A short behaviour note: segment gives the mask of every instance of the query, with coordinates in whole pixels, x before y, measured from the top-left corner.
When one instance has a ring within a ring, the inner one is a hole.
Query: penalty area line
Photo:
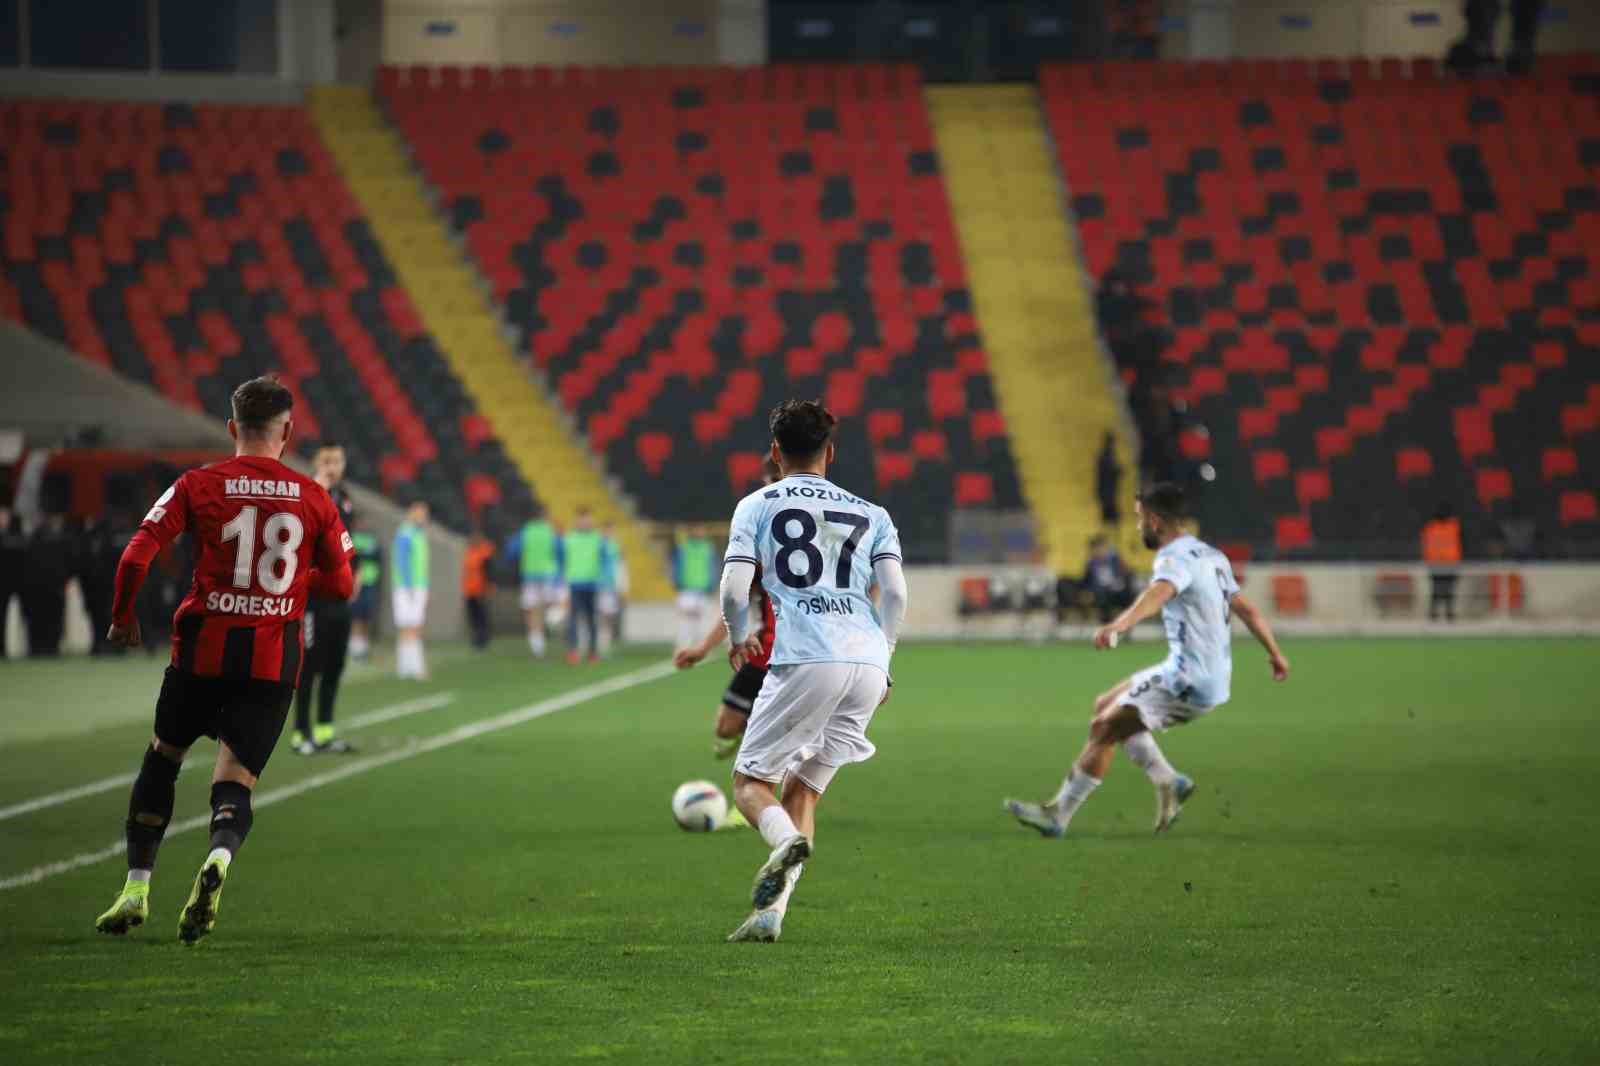
[[[352,759],[337,768],[310,776],[289,786],[264,792],[253,798],[252,808],[260,809],[373,770],[523,724],[568,708],[619,692],[677,673],[676,668],[668,661],[626,673],[484,719],[480,719],[389,752]],[[0,891],[23,887],[124,854],[125,844],[120,841],[105,847],[46,864],[0,879]],[[166,834],[167,838],[209,825],[210,813],[172,823]]]

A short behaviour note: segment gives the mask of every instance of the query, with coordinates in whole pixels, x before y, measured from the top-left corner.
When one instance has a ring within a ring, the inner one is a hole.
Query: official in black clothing
[[[63,515],[58,513],[47,516],[27,543],[22,588],[22,602],[28,636],[29,654],[34,657],[53,657],[59,655],[65,626],[66,586],[73,572],[73,551]]]
[[[335,734],[334,718],[338,689],[348,657],[352,620],[350,603],[346,600],[311,597],[305,619],[305,652],[296,699],[295,726],[291,739],[295,752],[304,755],[353,752],[355,747]],[[348,531],[353,524],[353,503],[342,485],[346,464],[345,450],[338,443],[324,442],[313,457],[313,478],[328,490]],[[312,701],[316,701],[316,722],[312,722]]]
[[[132,535],[113,530],[108,520],[97,517],[85,521],[77,539],[74,563],[74,573],[78,580],[86,612],[89,616],[92,639],[91,655],[100,655],[123,651],[105,639],[111,623],[111,611],[114,595],[115,572],[123,547]]]
[[[0,659],[5,658],[8,638],[8,623],[10,604],[13,598],[21,596],[26,538],[22,528],[21,519],[8,507],[0,505]]]

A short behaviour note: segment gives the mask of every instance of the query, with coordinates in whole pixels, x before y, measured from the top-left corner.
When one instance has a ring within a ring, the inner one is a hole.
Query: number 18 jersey
[[[901,551],[897,532],[886,511],[813,474],[794,474],[752,493],[740,502],[733,516],[725,561],[756,563],[776,616],[776,637],[770,662],[772,666],[823,662],[868,664],[888,672],[889,650],[870,598],[874,564],[883,559],[900,559]]]

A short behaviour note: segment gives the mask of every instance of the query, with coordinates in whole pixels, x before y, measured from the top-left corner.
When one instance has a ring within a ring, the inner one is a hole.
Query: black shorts
[[[746,664],[734,676],[723,696],[723,703],[737,712],[748,716],[767,674],[766,668]]]
[[[204,735],[226,742],[240,762],[255,775],[260,776],[281,734],[295,692],[291,684],[263,680],[198,677],[170,666],[166,670],[156,709],[154,733],[163,743],[186,749]]]

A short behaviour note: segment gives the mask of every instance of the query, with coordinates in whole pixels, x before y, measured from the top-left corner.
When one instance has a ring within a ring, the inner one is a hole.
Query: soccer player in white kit
[[[1124,680],[1096,700],[1087,742],[1053,801],[1041,804],[1006,799],[1005,808],[1022,823],[1049,837],[1062,837],[1074,813],[1101,783],[1118,743],[1157,788],[1156,833],[1169,829],[1196,785],[1167,762],[1152,733],[1199,718],[1229,699],[1232,668],[1230,620],[1236,616],[1266,649],[1274,681],[1286,681],[1290,669],[1266,620],[1241,593],[1227,556],[1184,531],[1184,491],[1176,485],[1162,482],[1141,493],[1135,502],[1142,541],[1157,552],[1151,584],[1126,611],[1094,634],[1095,648],[1109,649],[1138,622],[1161,613],[1169,646],[1167,659]]]
[[[747,609],[757,564],[776,615],[776,635],[767,676],[755,701],[735,763],[734,796],[737,807],[773,850],[755,878],[752,915],[729,937],[729,941],[776,941],[801,866],[812,855],[816,805],[840,766],[868,760],[876,750],[865,734],[874,712],[890,695],[889,664],[907,602],[898,535],[886,511],[827,481],[825,472],[834,457],[834,417],[819,402],[790,400],[771,412],[772,454],[782,478],[742,499],[733,516],[720,587],[721,609],[731,642],[730,663],[736,671],[761,648]],[[868,591],[875,581],[881,592],[876,612]]]

